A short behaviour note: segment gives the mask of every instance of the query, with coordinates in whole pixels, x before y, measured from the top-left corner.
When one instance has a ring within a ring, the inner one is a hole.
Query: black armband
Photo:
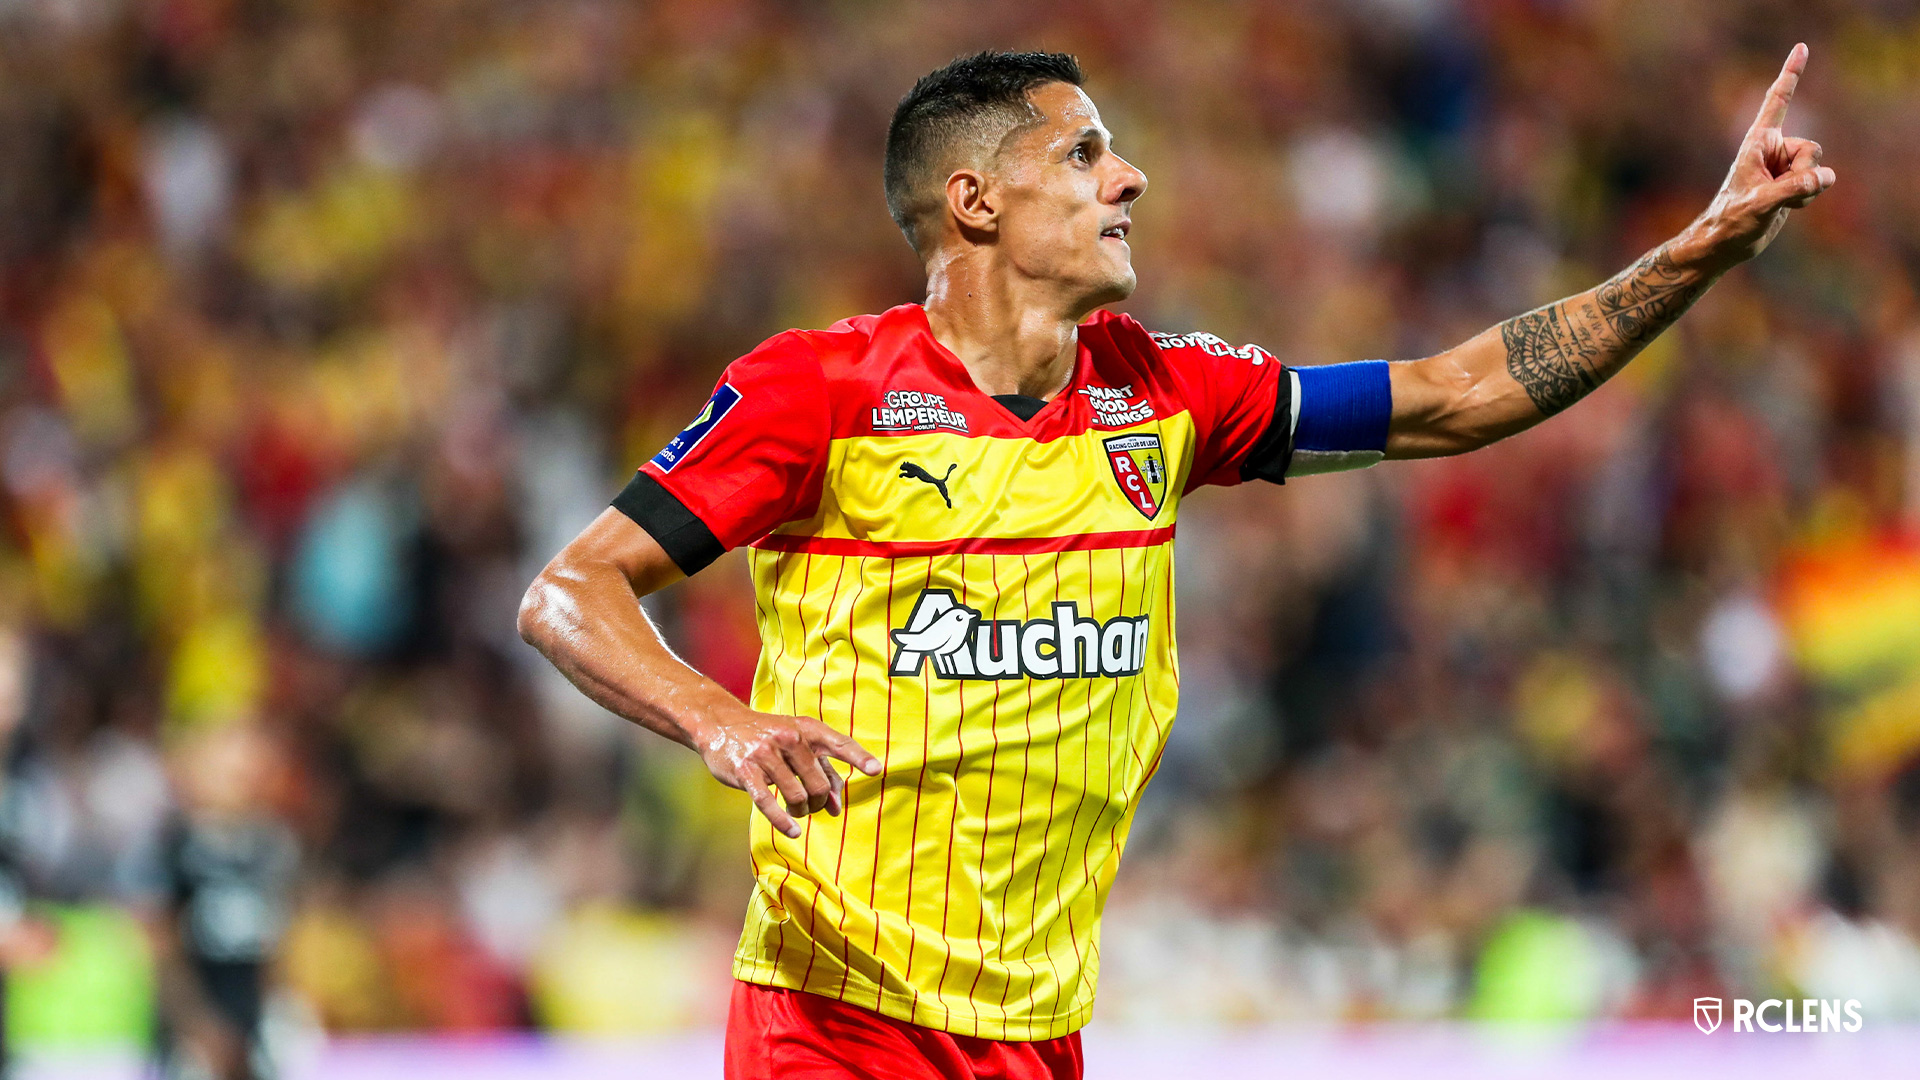
[[[653,476],[642,469],[610,503],[653,537],[685,575],[691,576],[707,566],[724,554],[725,548],[709,528],[670,491]]]
[[[1289,369],[1283,368],[1277,381],[1273,414],[1265,430],[1243,459],[1240,468],[1241,480],[1264,480],[1275,483],[1284,483],[1291,462],[1293,447],[1294,404],[1293,397],[1294,380],[1289,375]]]

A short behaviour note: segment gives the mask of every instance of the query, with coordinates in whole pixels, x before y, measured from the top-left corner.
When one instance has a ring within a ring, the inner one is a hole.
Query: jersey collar
[[[1029,419],[1022,419],[1004,404],[980,390],[962,361],[938,340],[932,331],[923,304],[902,305],[909,309],[916,333],[924,339],[925,346],[951,383],[1011,422],[1026,429],[1037,429],[1065,413],[1075,393],[1086,381],[1091,355],[1083,334],[1076,333],[1076,354],[1072,372],[1066,385]]]

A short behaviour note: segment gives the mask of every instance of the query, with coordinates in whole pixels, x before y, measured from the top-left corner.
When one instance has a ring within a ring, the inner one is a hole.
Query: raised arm
[[[1596,288],[1531,311],[1488,329],[1460,346],[1426,359],[1389,365],[1393,407],[1386,446],[1387,458],[1418,458],[1460,453],[1517,433],[1568,407],[1607,380],[1685,312],[1726,271],[1761,252],[1784,225],[1791,209],[1805,206],[1834,183],[1834,170],[1820,165],[1821,147],[1810,140],[1784,137],[1781,126],[1807,56],[1806,45],[1794,47],[1740,147],[1726,180],[1708,208],[1678,235]]]
[[[812,718],[756,712],[673,655],[639,604],[639,598],[679,580],[682,574],[658,541],[616,509],[608,509],[554,558],[529,587],[519,611],[518,631],[589,697],[610,711],[697,751],[718,781],[748,792],[757,808],[784,834],[797,837],[801,830],[792,818],[823,809],[838,815],[842,807],[841,777],[824,758],[836,757],[872,775],[881,763],[851,739]]]

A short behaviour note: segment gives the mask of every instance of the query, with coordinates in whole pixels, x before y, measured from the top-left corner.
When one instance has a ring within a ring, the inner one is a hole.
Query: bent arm
[[[518,614],[518,631],[588,697],[613,713],[697,750],[704,717],[738,703],[728,692],[674,656],[638,601],[683,577],[655,539],[617,510],[609,508],[549,562],[527,590]]]
[[[616,714],[697,751],[717,780],[747,792],[761,812],[788,837],[801,835],[795,818],[823,809],[838,815],[842,807],[842,780],[824,758],[834,756],[872,775],[881,763],[849,737],[811,718],[756,712],[674,655],[642,608],[639,599],[683,577],[679,569],[654,537],[618,510],[610,507],[554,558],[529,587],[518,613],[518,632],[592,700]]]
[[[1468,451],[1520,432],[1577,402],[1622,368],[1702,296],[1720,274],[1708,260],[1675,257],[1685,241],[1678,239],[1658,247],[1602,285],[1498,324],[1457,347],[1430,358],[1390,365],[1393,408],[1386,450],[1387,458],[1433,457]]]

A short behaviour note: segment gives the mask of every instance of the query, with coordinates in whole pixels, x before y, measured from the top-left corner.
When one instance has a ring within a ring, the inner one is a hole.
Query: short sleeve
[[[1207,485],[1234,485],[1250,478],[1284,482],[1290,445],[1291,381],[1286,375],[1286,367],[1257,345],[1234,346],[1209,333],[1168,334],[1151,333],[1161,364],[1179,390],[1196,430],[1196,448],[1187,486],[1188,490]]]
[[[656,539],[685,574],[692,575],[729,549],[753,542],[783,523],[811,516],[817,507],[829,445],[827,397],[818,357],[800,334],[779,335],[727,367],[709,400],[689,425],[648,462],[612,503]]]

